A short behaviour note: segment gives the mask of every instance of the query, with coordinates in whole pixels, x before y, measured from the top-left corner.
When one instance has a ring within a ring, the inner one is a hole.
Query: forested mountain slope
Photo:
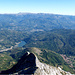
[[[0,37],[1,35],[0,40],[0,49],[2,50],[3,49],[10,48],[12,46],[17,45],[15,44],[23,40],[26,42],[25,48],[26,47],[35,47],[48,49],[59,53],[61,54],[74,55],[75,55],[75,50],[74,52],[75,48],[75,30],[65,29],[55,29],[53,30],[48,31],[44,31],[30,32],[32,33],[28,32],[28,34],[26,31],[24,32],[9,30],[1,30],[0,33]]]
[[[16,44],[17,43],[22,41],[27,35],[26,34],[28,33],[24,32],[17,31],[9,30],[0,30],[0,50],[7,49],[5,48],[10,48],[11,46],[15,46]]]
[[[56,30],[49,31],[35,32],[33,33],[28,37],[23,40],[25,40],[27,44],[26,43],[25,47],[35,47],[48,49],[59,53],[62,54],[71,55],[75,55],[75,30],[70,30],[62,29],[58,29]]]
[[[41,31],[45,30],[58,29],[63,29],[61,28],[70,29],[75,29],[75,16],[70,16],[62,15],[48,14],[39,13],[35,14],[31,13],[20,13],[18,14],[0,14],[0,28],[1,30],[6,29],[7,29],[11,30],[9,29],[14,30],[19,30],[34,31]]]

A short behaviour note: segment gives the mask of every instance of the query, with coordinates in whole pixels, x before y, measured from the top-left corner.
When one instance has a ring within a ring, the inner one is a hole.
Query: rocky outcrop
[[[32,53],[27,52],[27,54],[26,52],[18,62],[16,65],[15,65],[10,69],[5,71],[1,71],[0,75],[1,74],[11,74],[9,75],[13,74],[17,74],[15,75],[20,74],[28,74],[41,75],[73,75],[71,73],[63,71],[59,66],[58,68],[45,64],[46,63],[41,63],[38,59],[36,55]]]
[[[35,71],[34,75],[73,75],[71,73],[63,71],[60,67],[57,68],[46,64],[44,63],[39,62],[39,61],[36,56],[36,66],[39,68]]]
[[[15,65],[10,69],[5,71],[1,71],[1,74],[9,74],[18,73],[21,74],[19,73],[24,74],[33,74],[36,68],[35,69],[36,65],[36,58],[34,54],[27,52],[21,57],[21,58],[16,65]]]

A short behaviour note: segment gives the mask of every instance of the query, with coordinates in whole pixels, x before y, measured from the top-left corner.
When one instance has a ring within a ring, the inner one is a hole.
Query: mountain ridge
[[[16,65],[15,65],[10,69],[5,71],[1,71],[0,74],[11,74],[9,75],[16,74],[28,74],[41,75],[58,75],[56,74],[61,75],[74,75],[70,73],[62,70],[60,67],[56,68],[45,64],[40,62],[35,54],[28,52],[26,52],[18,62]]]
[[[70,67],[69,66],[63,59],[60,55],[60,54],[57,53],[53,51],[44,49],[40,48],[42,49],[39,48],[34,47],[30,48],[23,48],[25,49],[21,48],[17,48],[10,51],[8,51],[5,53],[11,56],[9,57],[11,57],[17,61],[20,59],[21,59],[21,57],[25,54],[23,53],[29,52],[34,54],[37,55],[38,58],[40,62],[48,64],[52,66],[58,67],[56,66],[58,66],[62,68],[63,70],[68,71],[72,73],[75,73],[73,69]]]
[[[45,30],[59,29],[64,29],[62,28],[67,29],[75,29],[75,25],[74,27],[75,23],[75,16],[67,16],[63,15],[49,14],[45,14],[41,13],[37,14],[32,14],[28,13],[30,14],[20,14],[22,15],[18,14],[0,14],[0,30],[5,29],[14,30],[21,31],[25,31],[23,30],[27,31],[30,30],[30,31],[38,29],[41,29],[47,31]]]

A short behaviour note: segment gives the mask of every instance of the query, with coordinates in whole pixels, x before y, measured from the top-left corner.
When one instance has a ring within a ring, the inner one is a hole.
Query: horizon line
[[[69,14],[64,14],[56,13],[52,13],[40,12],[17,12],[13,13],[0,13],[1,14],[20,14],[18,15],[27,14],[49,14],[58,15],[71,16],[75,16],[75,15]]]

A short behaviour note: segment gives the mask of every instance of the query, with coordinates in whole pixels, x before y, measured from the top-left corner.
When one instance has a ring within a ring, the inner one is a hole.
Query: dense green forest
[[[0,33],[0,50],[4,49],[9,48],[12,46],[15,46],[16,44],[16,43],[20,42],[26,37],[28,36],[26,34],[28,33],[19,31],[7,30],[1,30]]]
[[[25,40],[27,44],[26,43],[25,47],[34,47],[43,48],[54,51],[61,54],[71,55],[75,55],[75,30],[71,30],[61,29],[56,29],[49,31],[35,32],[29,35],[30,36],[25,39],[23,40]]]
[[[75,50],[74,52],[75,48],[75,30],[73,30],[67,29],[69,30],[65,29],[53,29],[55,30],[46,31],[42,31],[32,32],[30,33],[18,31],[2,30],[0,32],[0,37],[1,35],[0,40],[0,48],[1,50],[6,48],[10,48],[10,47],[15,45],[17,43],[23,40],[26,42],[25,48],[26,47],[34,47],[43,48],[54,51],[61,54],[72,55],[74,56],[75,54]]]

